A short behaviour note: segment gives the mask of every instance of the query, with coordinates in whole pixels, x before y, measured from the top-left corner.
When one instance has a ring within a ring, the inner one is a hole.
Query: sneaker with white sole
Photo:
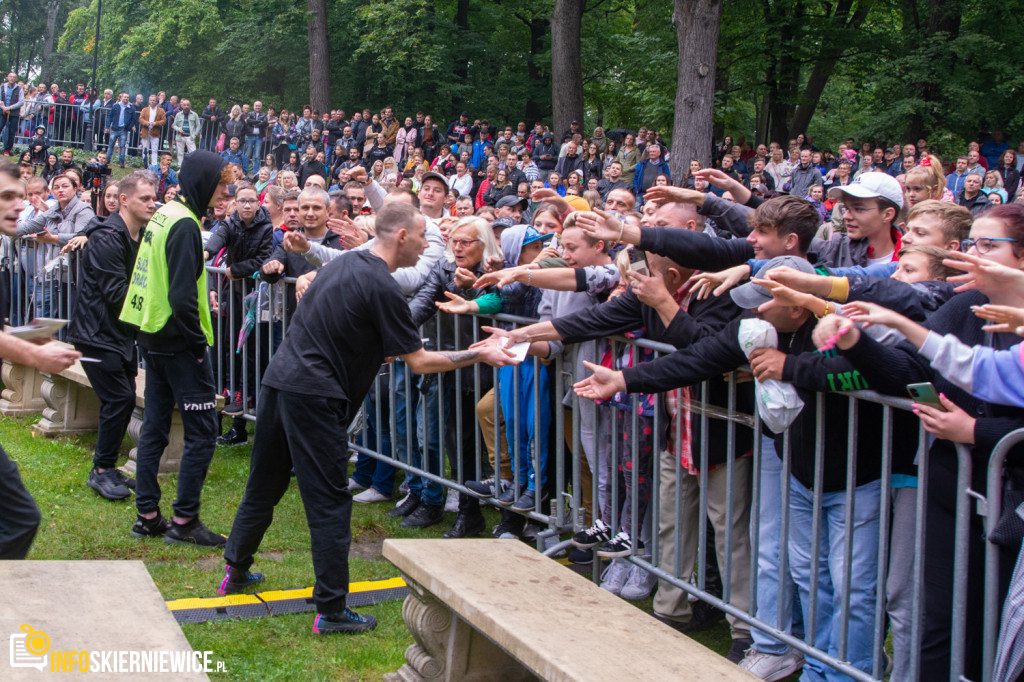
[[[597,556],[608,558],[618,558],[627,556],[631,553],[632,545],[629,534],[624,531],[621,531],[610,540],[598,547],[597,552]]]
[[[791,648],[782,654],[775,654],[760,652],[752,648],[746,651],[746,655],[738,665],[756,677],[767,682],[775,682],[786,678],[803,668],[804,659],[801,653]]]
[[[602,580],[600,587],[618,596],[626,583],[631,572],[632,566],[628,561],[620,559],[615,559],[607,566],[602,573]]]
[[[641,567],[633,564],[631,571],[625,584],[621,589],[619,596],[628,600],[643,600],[650,596],[657,584],[657,577]]]
[[[353,496],[353,501],[358,503],[367,504],[387,501],[391,499],[390,497],[386,496],[375,489],[371,487]]]
[[[458,492],[449,488],[444,506],[444,511],[447,512],[455,513],[459,511],[459,501]]]
[[[510,487],[511,483],[502,479],[499,479],[497,491],[495,487],[495,479],[492,477],[479,481],[468,481],[464,484],[470,492],[479,497],[484,498],[496,497],[502,493]]]
[[[348,488],[349,492],[354,494],[362,491],[366,490],[366,487],[357,482],[356,479],[350,477],[348,480]]]
[[[597,519],[592,526],[579,531],[574,534],[572,538],[573,546],[583,549],[588,549],[608,541],[612,536],[612,529],[600,519]]]

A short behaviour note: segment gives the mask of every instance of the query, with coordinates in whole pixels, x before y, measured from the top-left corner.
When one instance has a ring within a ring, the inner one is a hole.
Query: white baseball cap
[[[860,175],[854,181],[847,185],[830,188],[829,194],[833,196],[839,191],[853,197],[864,198],[882,198],[892,202],[900,209],[904,204],[904,195],[902,187],[896,179],[886,173],[880,172],[868,172]]]

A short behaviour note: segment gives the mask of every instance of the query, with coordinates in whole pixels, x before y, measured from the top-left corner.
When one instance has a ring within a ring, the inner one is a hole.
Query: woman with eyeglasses
[[[424,284],[409,303],[414,325],[419,327],[439,313],[440,317],[436,328],[432,322],[427,328],[439,332],[437,339],[427,343],[428,350],[466,350],[474,341],[474,330],[488,320],[438,312],[438,304],[450,302],[452,296],[471,299],[493,291],[493,287],[474,289],[473,285],[484,272],[483,264],[489,260],[501,261],[502,255],[489,222],[478,217],[467,217],[458,221],[451,231],[445,255],[434,265]],[[446,423],[455,424],[456,392],[462,385],[462,420],[464,424],[475,424],[474,379],[466,373],[457,381],[457,371],[422,378],[420,389],[426,402],[428,419],[438,414],[438,403],[442,404]],[[485,524],[478,499],[470,495],[460,495],[458,516],[453,527],[443,535],[452,538],[476,535],[484,530]],[[424,495],[419,506],[400,525],[407,527],[426,527],[440,522],[444,515],[444,497],[429,499]],[[477,477],[473,454],[475,450],[475,429],[464,429],[461,449],[463,461],[451,463],[453,474],[461,471],[464,478],[471,479]],[[438,454],[435,461],[427,461],[426,466],[431,473],[443,475],[443,461]],[[455,429],[446,429],[446,445],[449,453],[458,452],[458,444],[452,442]],[[491,372],[480,372],[482,394],[491,388]],[[427,483],[425,492],[441,495],[443,488]],[[439,390],[439,383],[444,386],[443,395]],[[441,489],[431,491],[434,486]]]
[[[915,410],[934,439],[927,451],[928,470],[924,549],[924,621],[921,645],[920,680],[940,679],[949,676],[952,638],[954,568],[955,539],[958,463],[956,444],[968,446],[973,462],[971,489],[986,490],[987,465],[996,442],[1011,431],[1024,427],[1024,411],[981,401],[942,376],[909,342],[890,347],[881,344],[840,318],[832,317],[822,321],[822,332],[829,336],[844,329],[836,346],[853,362],[873,391],[905,397],[907,384],[931,382],[940,396],[942,408],[916,403]],[[986,346],[1005,351],[1020,340],[1013,332],[984,332],[987,322],[972,314],[975,307],[988,304],[1024,306],[1024,291],[1004,280],[992,281],[980,278],[928,317],[927,327],[941,337],[951,335],[966,346]],[[1024,271],[1024,205],[994,206],[973,222],[969,237],[960,244],[966,254]],[[986,543],[981,516],[970,514],[968,557],[965,676],[971,680],[981,676],[983,580]],[[1012,488],[1024,475],[1019,465],[1024,447],[1016,446],[1008,453],[1006,481]],[[1000,552],[1000,570],[1008,577],[1018,556],[1015,548]]]

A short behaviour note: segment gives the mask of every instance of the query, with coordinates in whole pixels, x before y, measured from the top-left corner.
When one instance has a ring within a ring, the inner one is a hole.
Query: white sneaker
[[[454,513],[459,511],[459,501],[458,492],[453,489],[449,489],[444,507],[444,512],[452,512]]]
[[[599,586],[615,595],[619,595],[631,572],[633,566],[628,561],[621,559],[614,559],[605,569],[602,574],[602,582]]]
[[[642,600],[650,596],[657,583],[657,577],[639,566],[633,565],[630,573],[625,585],[621,588],[620,595],[623,598],[629,600]]]
[[[354,502],[367,504],[381,502],[390,500],[390,498],[384,495],[375,489],[371,487],[356,495],[352,498]]]
[[[791,648],[783,654],[774,654],[759,652],[751,647],[746,653],[744,659],[740,662],[739,666],[765,682],[775,682],[791,675],[802,668],[804,664],[804,659],[801,653]]]
[[[358,483],[354,478],[348,478],[348,490],[353,493],[366,490],[366,488]]]

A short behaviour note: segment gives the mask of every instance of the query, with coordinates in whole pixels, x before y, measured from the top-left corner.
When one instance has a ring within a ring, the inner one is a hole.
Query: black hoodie
[[[94,218],[82,233],[89,237],[81,258],[81,271],[74,313],[71,317],[67,340],[77,346],[83,345],[118,353],[127,361],[133,361],[135,354],[134,347],[137,328],[119,319],[139,248],[139,242],[132,239],[127,227],[118,212],[109,216]]]
[[[189,216],[174,223],[168,233],[165,249],[169,276],[168,295],[172,315],[163,328],[155,333],[139,332],[138,345],[145,350],[168,353],[190,350],[198,359],[205,353],[207,341],[200,324],[196,283],[204,268],[202,236],[199,224]],[[175,201],[180,201],[190,208],[196,216],[203,216],[214,195],[222,172],[228,162],[215,153],[198,149],[184,158],[179,174],[180,191]]]

